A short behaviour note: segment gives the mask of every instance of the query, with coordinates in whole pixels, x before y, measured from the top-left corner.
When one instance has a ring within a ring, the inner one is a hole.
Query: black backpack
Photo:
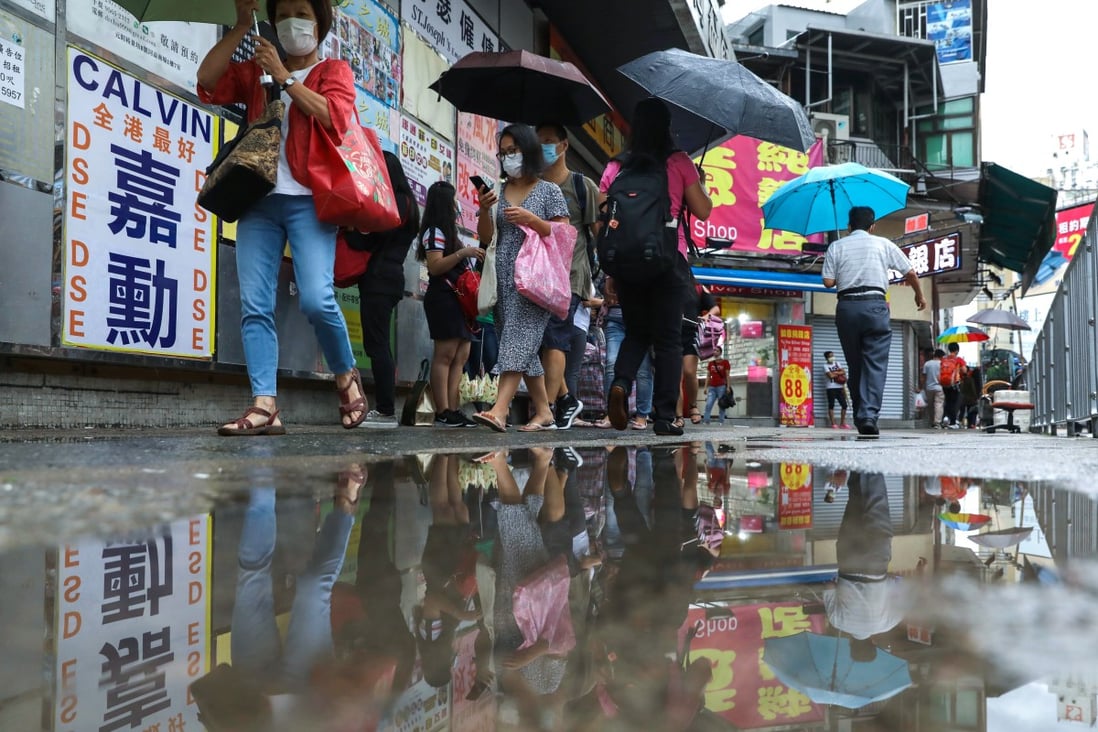
[[[581,225],[579,235],[583,237],[592,278],[597,277],[600,271],[595,242],[590,226],[586,223],[587,215],[587,191],[583,174],[573,171],[571,175],[573,187],[580,211]]]
[[[672,215],[665,163],[654,165],[632,160],[627,155],[617,159],[621,165],[620,171],[609,187],[601,218],[603,224],[598,241],[598,258],[602,269],[617,280],[643,285],[672,268],[678,256],[678,226]]]

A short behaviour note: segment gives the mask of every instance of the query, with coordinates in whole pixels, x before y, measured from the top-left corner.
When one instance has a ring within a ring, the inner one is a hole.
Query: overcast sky
[[[989,5],[985,94],[982,98],[982,160],[998,163],[1030,177],[1045,174],[1053,147],[1053,136],[1086,129],[1098,146],[1098,96],[1090,86],[1093,72],[1093,47],[1098,41],[1098,0],[1045,0],[1037,5],[985,0]],[[786,4],[845,13],[858,6],[863,0],[789,0]],[[758,0],[727,0],[723,11],[730,22],[771,3]]]

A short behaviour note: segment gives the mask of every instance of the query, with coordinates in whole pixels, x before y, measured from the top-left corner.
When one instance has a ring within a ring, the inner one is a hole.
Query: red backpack
[[[947,356],[941,359],[940,368],[939,383],[943,386],[957,386],[962,380],[967,372],[967,368],[963,360],[958,356]]]

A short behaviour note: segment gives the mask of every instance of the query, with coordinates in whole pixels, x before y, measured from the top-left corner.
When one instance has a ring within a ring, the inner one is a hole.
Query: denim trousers
[[[312,196],[267,195],[239,220],[236,258],[241,304],[242,340],[253,396],[277,396],[276,378],[279,348],[275,314],[278,279],[285,243],[289,241],[300,308],[312,325],[329,369],[336,374],[347,373],[355,364],[347,328],[341,309],[335,299],[333,277],[337,227],[317,220]]]
[[[625,329],[624,322],[620,320],[606,319],[604,326],[604,331],[606,339],[606,362],[604,382],[604,393],[608,394],[615,377],[615,363],[618,357],[622,343],[625,338]],[[639,416],[647,417],[651,415],[652,409],[653,375],[652,370],[651,357],[649,353],[644,358],[637,371],[636,380],[636,411]]]
[[[723,385],[721,386],[708,386],[704,415],[706,424],[710,423],[712,409],[714,405],[718,405],[718,412],[719,422],[722,426],[725,421],[725,410],[719,407],[718,401],[724,394],[727,387]]]

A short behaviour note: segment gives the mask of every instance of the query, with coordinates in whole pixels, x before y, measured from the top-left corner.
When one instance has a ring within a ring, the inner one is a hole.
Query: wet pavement
[[[1092,495],[1098,452],[1089,439],[897,431],[871,442],[827,430],[695,429],[688,441],[583,430],[555,434],[493,436],[482,430],[333,430],[317,428],[274,439],[219,439],[204,432],[59,432],[0,436],[0,730],[156,730],[678,730],[695,729],[912,730],[1044,730],[1092,725],[1098,705],[1098,641],[1094,610],[1098,581],[1098,505]]]

